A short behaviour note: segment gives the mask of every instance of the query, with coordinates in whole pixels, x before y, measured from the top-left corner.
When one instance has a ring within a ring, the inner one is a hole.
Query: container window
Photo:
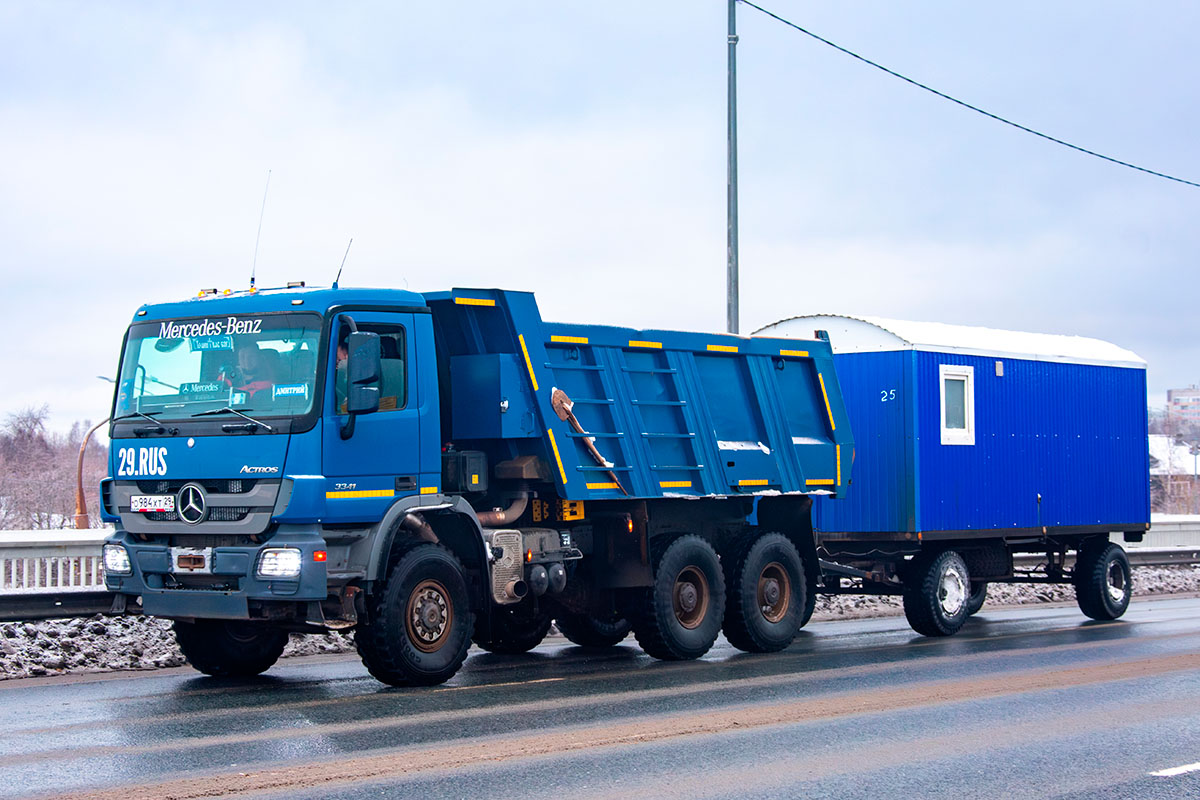
[[[975,431],[973,387],[973,368],[968,366],[946,365],[939,365],[941,426],[941,444],[946,445],[975,445]]]

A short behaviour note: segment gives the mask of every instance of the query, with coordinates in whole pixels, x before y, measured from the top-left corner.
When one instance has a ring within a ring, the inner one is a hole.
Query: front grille
[[[176,479],[174,480],[141,480],[136,482],[140,492],[146,494],[176,494],[186,483],[194,483],[203,487],[206,492],[216,494],[241,494],[251,491],[258,481],[254,479],[202,479],[198,480]]]
[[[245,518],[250,512],[250,507],[210,507],[208,512],[207,519],[211,521],[239,521]]]
[[[209,507],[206,518],[207,521],[227,522],[234,522],[244,520],[252,510],[248,507],[231,507],[217,506]],[[169,512],[148,512],[144,515],[149,520],[159,522],[175,522],[180,520],[178,512],[173,511]]]

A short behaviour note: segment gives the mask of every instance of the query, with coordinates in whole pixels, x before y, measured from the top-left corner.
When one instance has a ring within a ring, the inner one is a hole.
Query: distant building
[[[1184,389],[1172,389],[1167,391],[1168,414],[1177,419],[1192,422],[1200,422],[1200,388],[1194,385]]]
[[[1169,513],[1200,513],[1200,446],[1194,446],[1168,435],[1150,434],[1148,437],[1152,510]]]

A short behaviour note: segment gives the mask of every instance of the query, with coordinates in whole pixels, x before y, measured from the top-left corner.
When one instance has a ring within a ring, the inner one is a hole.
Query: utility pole
[[[739,333],[738,237],[737,191],[737,138],[736,115],[736,47],[738,40],[736,33],[736,0],[728,0],[728,161],[727,184],[727,329],[729,333]]]

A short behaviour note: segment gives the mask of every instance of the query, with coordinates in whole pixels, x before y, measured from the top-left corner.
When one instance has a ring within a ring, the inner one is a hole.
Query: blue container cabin
[[[856,444],[848,498],[815,502],[813,523],[820,539],[836,550],[836,541],[913,540],[927,542],[1001,537],[1014,540],[1122,531],[1136,536],[1150,526],[1145,362],[1133,353],[1106,342],[1080,337],[1014,332],[975,327],[816,314],[780,321],[758,332],[774,336],[813,336],[815,330],[827,331]]]

